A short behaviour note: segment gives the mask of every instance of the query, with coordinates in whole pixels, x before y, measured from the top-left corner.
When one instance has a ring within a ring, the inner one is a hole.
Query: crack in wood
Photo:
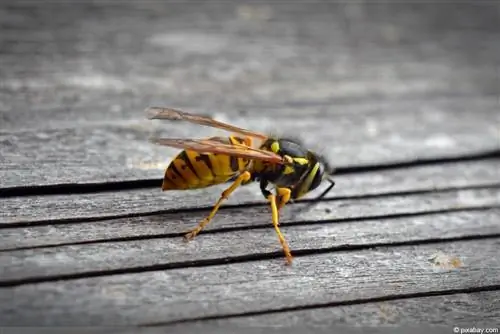
[[[487,205],[483,206],[473,206],[457,208],[453,208],[434,210],[424,210],[416,212],[409,212],[384,215],[378,215],[355,217],[350,217],[335,219],[303,221],[293,221],[280,224],[283,226],[292,226],[311,225],[337,223],[350,223],[363,222],[371,220],[384,219],[397,219],[407,217],[413,217],[434,215],[450,213],[469,212],[477,212],[495,209],[500,209],[500,205]],[[185,233],[180,232],[176,233],[166,233],[150,235],[144,235],[125,237],[87,240],[75,242],[59,243],[31,246],[0,249],[0,253],[4,252],[26,250],[53,248],[65,246],[88,245],[102,243],[107,243],[124,242],[145,240],[182,237]],[[250,226],[226,227],[203,231],[202,234],[214,234],[270,228],[269,224],[255,224]]]
[[[25,196],[48,195],[80,194],[119,191],[160,187],[163,179],[142,179],[140,180],[133,180],[98,183],[65,183],[49,185],[31,186],[22,186],[6,187],[0,188],[0,198],[19,197]],[[341,175],[395,169],[407,168],[438,164],[444,164],[468,161],[492,159],[496,159],[500,157],[500,150],[487,150],[489,151],[480,152],[473,154],[462,155],[447,157],[412,160],[369,165],[351,166],[339,167],[335,168],[335,175]]]
[[[190,261],[175,262],[145,266],[140,266],[107,270],[99,270],[59,275],[35,276],[18,279],[0,281],[0,288],[11,287],[30,284],[71,280],[86,278],[128,274],[170,270],[182,268],[206,267],[233,264],[237,263],[250,262],[280,258],[283,256],[281,251],[276,252],[256,253],[237,256]],[[469,235],[456,237],[438,238],[432,238],[403,241],[371,243],[356,245],[344,244],[344,245],[314,249],[300,249],[294,250],[294,256],[298,257],[339,252],[349,252],[380,248],[399,247],[446,243],[452,242],[484,240],[500,238],[500,232],[486,235]]]
[[[56,219],[51,219],[27,221],[19,221],[0,224],[0,229],[49,225],[74,224],[116,219],[130,218],[151,216],[165,214],[188,213],[210,210],[212,206],[205,206],[203,207],[193,207],[143,212],[124,214],[87,217],[76,217]],[[412,190],[394,191],[372,194],[341,196],[326,197],[320,202],[344,200],[351,200],[375,198],[380,198],[396,196],[407,196],[438,193],[444,193],[463,190],[477,190],[496,189],[500,188],[500,183],[485,184],[462,186],[458,186],[435,188]],[[253,203],[247,203],[231,205],[229,204],[220,208],[220,211],[231,209],[258,207],[267,206],[267,203],[261,202],[255,202]],[[313,199],[302,199],[288,205],[302,203],[319,203]]]
[[[187,318],[171,321],[138,324],[139,327],[151,327],[168,326],[186,323],[199,322],[214,320],[263,315],[266,314],[299,311],[325,308],[357,305],[408,299],[419,298],[424,298],[434,296],[442,296],[469,293],[490,292],[500,290],[500,284],[495,284],[486,286],[457,289],[451,289],[435,290],[423,292],[419,292],[404,294],[392,294],[381,296],[366,298],[362,298],[324,303],[299,305],[299,306],[288,307],[272,309],[265,309],[257,311],[245,312],[230,314],[223,314],[211,316]]]

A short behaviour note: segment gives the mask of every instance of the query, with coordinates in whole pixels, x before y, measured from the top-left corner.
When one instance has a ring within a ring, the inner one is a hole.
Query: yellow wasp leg
[[[185,239],[190,240],[194,238],[213,218],[218,210],[223,201],[228,199],[228,198],[234,190],[240,186],[242,182],[246,182],[250,180],[251,176],[250,172],[246,171],[237,177],[230,187],[223,191],[218,201],[217,201],[208,217],[207,217],[200,222],[198,226],[191,230],[185,235]]]
[[[279,228],[278,207],[277,209],[276,201],[276,197],[274,194],[270,194],[267,199],[271,202],[270,203],[272,211],[272,222],[281,244],[286,257],[287,263],[289,266],[292,262],[293,257],[292,256],[288,245]]]
[[[291,196],[291,190],[288,188],[277,188],[277,192],[279,197],[279,202],[277,206],[279,212],[283,207],[290,200]]]

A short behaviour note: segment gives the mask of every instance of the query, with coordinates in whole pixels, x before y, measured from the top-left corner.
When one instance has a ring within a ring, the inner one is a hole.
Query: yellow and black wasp
[[[186,240],[191,240],[212,220],[222,203],[240,186],[257,181],[264,197],[269,201],[272,212],[272,222],[286,257],[287,263],[291,263],[292,257],[289,247],[279,228],[279,212],[285,204],[301,197],[318,187],[324,179],[329,180],[330,186],[315,199],[319,200],[334,187],[335,183],[330,177],[333,172],[323,158],[316,153],[306,149],[294,139],[275,138],[227,124],[208,117],[193,114],[169,108],[151,107],[145,110],[149,119],[180,120],[234,132],[228,137],[216,137],[201,139],[151,138],[152,142],[161,145],[184,149],[172,161],[166,169],[162,185],[162,191],[171,190],[198,189],[229,182],[233,183],[224,190],[209,215],[185,235]],[[267,189],[270,184],[275,186],[275,195]],[[259,144],[254,147],[254,139],[260,140]]]

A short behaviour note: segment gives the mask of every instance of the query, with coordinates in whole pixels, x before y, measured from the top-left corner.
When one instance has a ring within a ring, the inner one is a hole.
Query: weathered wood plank
[[[256,261],[200,268],[188,268],[89,278],[75,280],[24,285],[11,288],[3,288],[0,297],[0,321],[6,325],[76,325],[123,324],[179,320],[286,308],[346,301],[362,303],[365,299],[411,294],[496,286],[500,285],[500,268],[497,255],[500,239],[387,248],[352,252],[340,252],[298,257],[294,266],[285,268],[282,261]],[[428,259],[438,250],[450,255],[459,257],[464,266],[458,269],[443,269],[431,263]]]
[[[221,119],[260,130],[280,123],[283,131],[297,133],[297,124],[312,135],[305,143],[326,145],[325,153],[339,166],[472,153],[499,147],[498,74],[490,69],[498,67],[498,4],[478,6],[469,4],[406,6],[398,4],[257,4],[195,3],[187,5],[129,1],[119,6],[107,3],[47,4],[26,3],[0,6],[2,82],[0,86],[0,187],[69,182],[89,182],[160,177],[172,151],[148,145],[147,136],[160,131],[169,135],[209,134],[195,128],[153,124],[141,118],[140,111],[149,104],[165,104],[210,112]],[[0,298],[0,323],[97,324],[172,321],[186,318],[276,309],[295,305],[359,299],[389,294],[427,293],[431,290],[479,288],[495,284],[498,289],[498,239],[479,239],[474,242],[448,243],[373,251],[340,252],[298,257],[299,268],[284,269],[281,260],[237,263],[231,265],[162,271],[3,288]],[[40,219],[106,214],[139,213],[180,207],[174,201],[210,205],[218,194],[189,198],[183,193],[158,196],[153,190],[135,192],[129,200],[116,193],[89,196],[9,199],[3,227],[15,221],[37,220],[40,226],[2,230],[9,247],[136,237],[141,240],[2,252],[1,269],[6,275],[59,275],[81,270],[99,275],[110,274],[114,267],[124,271],[166,269],[177,261],[211,259],[250,254],[278,249],[273,230],[268,227],[268,208],[222,210],[218,223],[189,247],[180,243],[174,234],[194,224],[204,213],[167,215],[65,225]],[[382,242],[425,240],[438,236],[456,238],[498,234],[498,210],[475,210],[396,219],[374,219],[373,215],[460,207],[465,208],[499,204],[497,189],[438,193],[423,197],[387,197],[326,201],[297,216],[286,210],[283,229],[293,246],[308,250],[325,247],[327,252],[341,249],[344,241],[359,249]],[[340,180],[348,189],[342,196],[418,187],[485,184],[497,180],[490,165],[482,177],[475,168],[471,179],[457,171],[448,178],[392,176],[372,182]],[[465,258],[466,268],[440,274],[425,259],[438,247]],[[311,219],[327,219],[331,222],[370,217],[377,230],[364,224],[313,224]],[[258,191],[247,189],[239,200],[256,201]],[[221,237],[238,244],[227,243],[219,248]]]
[[[497,5],[410,6],[387,4],[251,4],[209,2],[205,4],[166,4],[131,1],[120,5],[80,2],[72,6],[62,5],[14,4],[0,10],[0,17],[5,24],[0,43],[5,46],[0,56],[3,66],[1,92],[2,101],[0,186],[84,182],[157,177],[162,173],[144,162],[165,163],[171,151],[158,149],[146,142],[147,135],[160,129],[141,118],[140,111],[150,104],[166,104],[211,113],[225,120],[260,129],[279,123],[285,131],[297,132],[297,124],[302,123],[304,134],[315,133],[309,140],[325,144],[335,163],[341,166],[362,163],[471,152],[494,147],[498,139],[497,74],[490,69],[498,65],[498,32],[495,16]],[[175,125],[162,127],[168,134],[204,134],[203,130],[179,128]],[[440,15],[446,15],[446,19],[433,22]],[[61,15],[56,19],[52,16],[55,9]]]
[[[408,194],[389,194],[382,196],[328,200],[318,203],[300,203],[286,207],[281,214],[281,224],[285,226],[299,222],[331,221],[335,222],[364,220],[372,217],[401,216],[423,213],[456,211],[500,205],[500,187],[496,186],[475,187],[453,190]],[[195,226],[208,214],[208,210],[187,211],[183,212],[128,217],[115,219],[83,220],[35,223],[21,227],[3,228],[0,237],[0,251],[12,248],[63,244],[95,242],[109,240],[122,240],[152,237],[175,237]],[[263,227],[269,227],[269,206],[265,204],[260,206],[221,208],[213,222],[206,227],[204,231],[218,231],[237,228],[241,229]]]
[[[221,233],[201,234],[196,240],[187,244],[180,238],[179,232],[184,232],[198,223],[191,217],[185,221],[166,220],[162,216],[144,217],[126,235],[133,236],[134,231],[141,236],[119,242],[106,242],[33,249],[4,251],[0,253],[0,261],[3,272],[1,282],[24,280],[35,277],[81,274],[90,271],[124,270],[146,266],[159,266],[175,267],[210,259],[223,263],[228,258],[279,252],[281,249],[271,225],[268,210],[234,210],[222,215],[206,229]],[[293,251],[353,246],[443,238],[458,238],[473,235],[487,235],[500,233],[500,189],[470,191],[403,198],[397,197],[373,201],[353,201],[339,205],[341,213],[325,213],[325,203],[321,203],[309,213],[302,213],[295,218],[283,213],[282,231],[288,240]],[[403,213],[454,208],[480,205],[497,205],[492,209],[468,210],[427,215],[406,215]],[[108,230],[91,230],[87,227],[88,240],[109,239]],[[115,230],[129,230],[130,223],[126,220],[112,222]],[[21,235],[12,233],[10,243],[15,243]],[[68,240],[59,232],[59,242]],[[384,215],[397,215],[391,219],[383,218]],[[223,227],[234,227],[229,230],[219,230]],[[352,218],[341,223],[346,216]],[[147,232],[141,231],[142,226]],[[79,228],[86,227],[79,224]],[[178,233],[167,234],[173,231]]]
[[[203,3],[175,3],[144,2],[135,0],[120,4],[83,1],[73,4],[12,3],[1,8],[0,13],[4,28],[0,41],[4,46],[2,54],[4,109],[16,112],[2,117],[1,129],[11,129],[74,126],[73,120],[89,124],[127,118],[151,101],[213,109],[237,109],[243,106],[275,106],[279,104],[324,104],[407,98],[426,100],[434,97],[496,95],[497,76],[491,67],[498,64],[498,46],[495,42],[500,34],[497,28],[498,4],[490,2],[477,7],[475,3],[406,5],[389,3],[300,3],[288,4],[273,2],[256,4],[239,2],[225,4],[215,1]],[[55,19],[54,10],[61,14]],[[470,63],[470,56],[477,60]]]
[[[187,209],[213,206],[224,186],[219,186],[213,188],[195,191],[175,192],[161,192],[160,188],[104,193],[48,196],[16,197],[2,199],[2,205],[4,209],[0,214],[0,227],[7,226],[11,223],[62,219],[69,218],[102,217],[159,211],[174,209]],[[418,167],[336,176],[336,186],[327,197],[367,195],[389,192],[426,190],[434,188],[455,187],[496,183],[500,180],[500,160],[492,159],[490,160],[463,162],[441,165]],[[252,203],[266,203],[257,186],[251,185],[240,189],[226,202],[227,206]],[[322,190],[319,190],[307,197],[312,198]]]
[[[186,332],[225,333],[231,330],[239,332],[248,329],[284,329],[299,333],[302,328],[312,330],[329,329],[331,334],[332,328],[373,327],[387,330],[395,326],[429,326],[430,330],[436,326],[444,326],[449,333],[456,326],[464,328],[493,328],[497,326],[500,315],[499,301],[500,297],[500,291],[488,291],[472,293],[461,293],[449,295],[391,300],[352,305],[313,308],[305,310],[288,311],[230,318],[184,323],[161,327],[164,331]]]
[[[322,151],[337,166],[356,165],[410,159],[449,156],[499,148],[499,130],[500,118],[497,97],[465,101],[451,100],[441,104],[420,102],[417,106],[411,103],[371,103],[366,109],[340,113],[333,112],[333,106],[317,116],[310,116],[311,108],[302,108],[296,118],[288,109],[284,115],[256,113],[252,121],[241,120],[235,123],[259,130],[266,124],[279,124],[278,132],[302,135],[305,144],[313,149],[323,147]],[[164,167],[177,151],[149,143],[148,139],[153,132],[159,132],[159,125],[153,126],[151,121],[137,119],[121,125],[103,124],[87,127],[71,128],[63,130],[40,130],[35,133],[31,132],[7,133],[2,134],[0,140],[10,144],[2,146],[3,161],[0,167],[0,187],[76,182],[89,182],[144,178],[158,178],[162,176]],[[172,137],[182,136],[197,137],[214,134],[207,129],[201,130],[176,123],[170,124],[164,122],[162,133]],[[418,128],[408,124],[419,124]]]

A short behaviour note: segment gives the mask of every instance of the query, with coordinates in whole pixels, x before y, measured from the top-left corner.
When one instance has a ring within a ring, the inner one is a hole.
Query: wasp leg
[[[291,190],[288,188],[277,188],[278,203],[277,204],[278,213],[284,207],[286,203],[288,203],[291,197]],[[261,191],[265,198],[268,198],[271,193],[271,192],[266,189],[267,185],[268,185],[268,181],[264,180],[261,180],[260,185],[260,187]]]
[[[291,197],[291,190],[288,188],[278,188],[277,191],[279,200],[277,208],[278,208],[278,212],[279,211],[284,207],[286,203],[288,203]]]
[[[288,245],[279,228],[278,207],[277,209],[276,201],[276,197],[274,194],[270,194],[267,199],[269,200],[271,206],[272,212],[272,222],[281,244],[286,257],[287,263],[289,266],[292,262],[293,257],[292,256]]]
[[[213,218],[217,212],[223,201],[227,199],[241,184],[243,182],[248,181],[251,177],[250,172],[246,171],[237,177],[230,187],[223,191],[218,201],[217,201],[208,217],[207,217],[200,222],[198,226],[191,230],[185,235],[185,239],[190,240],[194,238]]]
[[[271,196],[271,192],[270,191],[266,189],[269,182],[267,180],[263,179],[261,179],[260,184],[260,189],[263,195],[267,200],[270,194]]]

